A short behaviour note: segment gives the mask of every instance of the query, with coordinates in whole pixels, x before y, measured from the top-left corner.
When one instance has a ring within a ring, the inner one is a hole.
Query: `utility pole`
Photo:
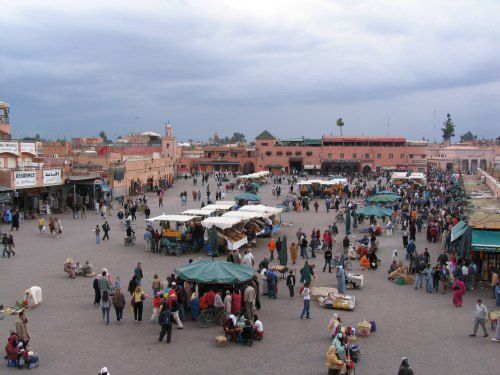
[[[435,107],[434,105],[433,116],[433,127],[434,139],[434,143],[436,143],[436,124],[435,111]]]
[[[389,114],[387,117],[387,136],[389,136],[390,120]]]

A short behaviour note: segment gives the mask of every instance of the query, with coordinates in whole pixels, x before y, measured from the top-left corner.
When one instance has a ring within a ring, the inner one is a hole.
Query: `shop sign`
[[[37,186],[37,184],[36,171],[14,171],[14,188],[26,187],[30,187]]]
[[[18,142],[12,142],[6,141],[4,142],[0,142],[0,153],[12,153],[17,155],[19,151],[19,147]]]
[[[43,186],[50,185],[62,184],[61,170],[59,169],[54,169],[52,170],[44,170],[43,173]]]
[[[21,143],[21,153],[29,153],[33,155],[37,155],[36,150],[36,144],[34,143]]]

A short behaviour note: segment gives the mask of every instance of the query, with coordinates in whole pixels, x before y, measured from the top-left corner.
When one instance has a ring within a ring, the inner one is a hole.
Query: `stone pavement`
[[[40,355],[40,367],[29,372],[35,374],[96,374],[101,367],[107,366],[113,375],[165,373],[186,374],[212,373],[269,374],[326,374],[325,354],[329,346],[328,322],[333,312],[312,303],[312,320],[299,320],[302,304],[300,298],[288,299],[283,281],[279,283],[278,300],[272,300],[262,297],[262,309],[258,312],[265,328],[265,339],[249,348],[233,344],[221,349],[215,347],[214,338],[222,332],[218,327],[202,329],[192,322],[186,322],[184,331],[174,329],[171,345],[158,343],[159,326],[148,322],[152,310],[151,303],[145,303],[144,322],[140,325],[133,324],[129,312],[125,311],[124,323],[116,326],[114,311],[110,311],[112,324],[106,327],[101,319],[100,309],[93,306],[92,278],[68,279],[63,272],[63,264],[67,256],[82,262],[89,258],[97,270],[107,267],[113,277],[120,276],[123,289],[127,287],[136,263],[142,261],[145,278],[143,284],[147,293],[154,273],[158,273],[162,279],[177,266],[186,262],[189,257],[172,257],[146,253],[142,237],[144,225],[143,216],[138,219],[138,242],[135,247],[124,247],[122,232],[115,217],[110,218],[111,240],[96,246],[92,229],[103,221],[89,211],[86,220],[72,220],[70,216],[63,217],[64,236],[57,240],[38,234],[35,221],[24,222],[15,237],[17,254],[15,258],[0,260],[0,302],[6,306],[21,298],[25,288],[36,284],[43,289],[43,304],[28,315],[32,346]],[[378,272],[365,272],[365,289],[348,292],[358,299],[354,312],[339,312],[344,323],[354,324],[363,319],[376,320],[378,331],[367,338],[358,338],[362,358],[357,368],[357,374],[396,374],[402,356],[407,356],[416,374],[498,374],[500,347],[489,339],[468,337],[472,329],[475,298],[482,296],[489,308],[494,304],[485,291],[476,290],[464,296],[464,307],[458,309],[453,306],[451,294],[427,294],[410,286],[398,286],[386,279],[393,248],[402,253],[400,231],[391,239],[383,237],[378,255],[383,261]],[[153,213],[178,213],[187,208],[198,208],[200,203],[191,201],[191,181],[178,181],[173,189],[168,191],[164,207],[159,209],[155,195],[149,196]],[[333,213],[327,214],[320,200],[320,213],[283,213],[284,220],[295,224],[279,233],[292,241],[299,226],[309,233],[313,227],[319,226],[322,232],[333,220]],[[319,258],[312,261],[319,269],[315,286],[336,286],[335,274],[321,272],[323,260]],[[0,330],[5,344],[9,330],[14,328],[15,317],[7,317],[0,321]],[[417,238],[418,251],[428,246],[434,263],[439,250],[436,245],[428,245],[420,234]],[[264,203],[273,205],[280,202],[271,195],[271,183],[260,190]],[[267,253],[266,240],[259,240],[255,253],[257,262]],[[178,196],[183,189],[188,191],[188,206],[182,208]],[[345,227],[339,225],[340,235],[335,248],[338,252]],[[17,371],[8,369],[3,362],[0,367],[1,374]],[[216,192],[211,179],[211,192]],[[304,264],[300,259],[297,270]],[[11,230],[2,225],[2,231]]]

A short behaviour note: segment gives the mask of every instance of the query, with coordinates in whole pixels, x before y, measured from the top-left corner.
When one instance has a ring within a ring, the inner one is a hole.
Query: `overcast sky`
[[[379,0],[369,1],[283,0],[221,1],[157,0],[91,0],[81,1],[29,0],[3,0],[0,15],[0,100],[11,104],[11,123],[14,137],[39,133],[44,137],[92,136],[104,129],[110,137],[145,130],[162,131],[162,124],[169,120],[179,140],[207,138],[216,131],[222,136],[242,131],[250,139],[265,129],[280,138],[296,136],[318,137],[324,134],[340,134],[334,123],[339,116],[345,119],[344,135],[403,135],[410,139],[434,138],[433,115],[436,111],[436,137],[440,139],[440,127],[449,111],[456,124],[457,137],[468,130],[488,138],[500,136],[500,1],[472,1]]]

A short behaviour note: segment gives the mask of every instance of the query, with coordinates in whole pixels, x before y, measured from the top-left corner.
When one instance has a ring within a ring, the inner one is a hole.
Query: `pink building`
[[[492,145],[477,145],[465,143],[458,144],[429,144],[427,150],[427,157],[431,166],[446,170],[451,170],[476,173],[477,168],[492,170],[495,165],[495,159],[496,147]]]
[[[266,131],[255,138],[255,171],[269,170],[275,173],[287,173],[305,171],[316,174],[328,174],[348,172],[360,172],[365,173],[376,172],[380,173],[385,170],[405,170],[410,169],[414,171],[425,172],[427,164],[427,142],[411,142],[402,137],[387,137],[365,136],[342,137],[326,136],[314,139],[309,138],[278,139]]]

